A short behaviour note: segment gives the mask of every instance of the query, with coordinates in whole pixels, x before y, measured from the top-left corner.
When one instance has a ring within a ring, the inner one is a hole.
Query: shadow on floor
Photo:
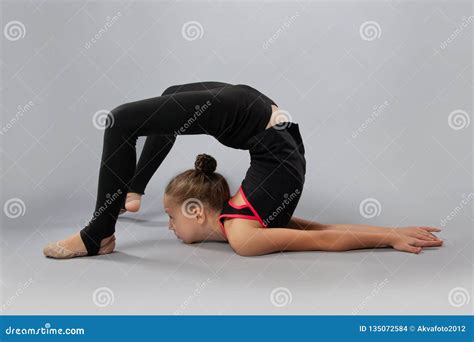
[[[165,221],[155,221],[147,219],[119,216],[118,221],[130,222],[131,223],[136,223],[146,227],[160,227],[167,226],[169,222]]]

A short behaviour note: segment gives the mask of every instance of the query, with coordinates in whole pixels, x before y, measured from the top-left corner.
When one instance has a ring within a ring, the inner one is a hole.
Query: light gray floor
[[[47,239],[61,239],[77,230],[67,229],[84,217],[55,218],[46,216],[43,225],[30,234],[11,223],[3,232],[2,259],[2,275],[3,313],[10,314],[296,314],[472,314],[472,305],[454,306],[448,300],[449,291],[457,287],[472,288],[472,238],[468,241],[453,229],[442,235],[447,242],[443,248],[424,251],[418,255],[399,252],[391,249],[362,250],[343,252],[300,252],[282,253],[256,257],[242,257],[234,253],[228,244],[214,242],[186,245],[176,238],[167,228],[165,217],[155,210],[156,203],[145,203],[142,213],[121,216],[117,228],[117,247],[114,254],[66,260],[56,260],[42,257],[41,250]],[[93,299],[95,290],[103,293]],[[279,292],[271,299],[272,290]]]

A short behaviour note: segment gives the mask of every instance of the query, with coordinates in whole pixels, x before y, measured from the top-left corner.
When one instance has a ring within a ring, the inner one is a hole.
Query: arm
[[[386,233],[347,232],[334,230],[309,231],[283,228],[271,228],[267,229],[241,225],[233,229],[228,229],[227,235],[230,244],[237,254],[245,256],[250,256],[266,254],[281,251],[310,251],[314,250],[333,251],[343,251],[352,249],[389,246],[390,234]]]
[[[315,221],[311,221],[301,218],[293,216],[292,216],[287,225],[287,228],[306,230],[322,230],[329,229],[330,224],[323,224]]]
[[[441,246],[442,240],[437,241],[425,240],[402,234],[397,234],[389,230],[385,232],[369,232],[333,230],[299,230],[283,228],[257,228],[247,225],[242,224],[227,229],[228,241],[237,254],[244,256],[253,256],[271,253],[281,251],[310,251],[314,250],[335,251],[343,251],[362,248],[385,247],[393,246],[397,249],[410,252],[417,253],[424,247]]]
[[[384,227],[374,226],[359,224],[325,224],[314,221],[310,221],[299,217],[292,216],[287,226],[289,228],[305,230],[339,230],[348,231],[373,232],[384,232],[392,228]]]
[[[370,232],[379,233],[391,231],[397,233],[404,230],[412,230],[416,231],[420,234],[427,236],[431,236],[433,238],[437,237],[430,232],[439,232],[440,229],[432,227],[418,227],[416,226],[399,228],[378,226],[367,225],[361,224],[325,224],[314,221],[309,221],[299,217],[292,216],[287,226],[289,228],[305,230],[334,230],[358,232]]]

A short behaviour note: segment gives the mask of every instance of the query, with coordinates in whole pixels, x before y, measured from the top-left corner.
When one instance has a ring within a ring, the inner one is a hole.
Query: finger
[[[426,234],[420,233],[415,237],[423,240],[431,241],[435,241],[437,240],[436,238]]]
[[[430,235],[430,236],[437,240],[441,240],[442,239],[437,236],[431,233],[426,232]]]
[[[439,232],[442,230],[440,229],[435,227],[423,226],[418,227],[426,231],[431,232]]]
[[[421,247],[434,247],[441,246],[443,242],[442,240],[435,241],[431,241],[423,240],[417,239],[419,240],[415,240],[411,245]]]
[[[438,237],[433,234],[426,231],[422,230],[420,233],[426,236],[428,236],[433,240],[441,240]]]
[[[439,239],[436,235],[432,234],[433,233],[425,232],[436,239]]]
[[[400,250],[412,253],[419,254],[421,252],[422,248],[423,247],[416,246],[412,246],[408,244],[404,244],[406,245],[401,246]]]
[[[444,241],[440,240],[435,240],[431,241],[423,240],[415,240],[412,245],[416,246],[425,247],[437,247],[442,245]]]

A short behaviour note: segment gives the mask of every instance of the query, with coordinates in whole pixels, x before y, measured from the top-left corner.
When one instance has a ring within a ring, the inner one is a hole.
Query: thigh
[[[209,130],[209,121],[213,118],[217,118],[223,110],[227,110],[236,105],[232,97],[224,93],[221,94],[217,92],[218,88],[206,90],[189,91],[159,96],[126,103],[115,108],[111,111],[112,117],[112,126],[122,126],[137,136],[152,135],[201,134],[213,134]]]
[[[233,86],[230,84],[222,82],[210,81],[205,81],[203,82],[196,82],[177,85],[173,85],[173,86],[167,88],[163,94],[167,94],[180,92],[191,91],[208,90],[216,88],[219,88],[227,86]]]

